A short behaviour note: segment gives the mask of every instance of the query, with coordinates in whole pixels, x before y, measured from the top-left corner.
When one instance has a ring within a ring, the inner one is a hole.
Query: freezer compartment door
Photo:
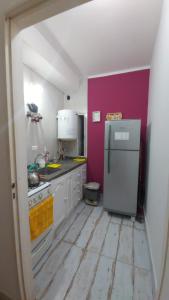
[[[110,149],[129,150],[139,150],[140,146],[140,135],[141,121],[139,120],[122,120],[120,121],[106,121],[105,124],[105,149]]]
[[[138,184],[139,162],[139,151],[129,151],[105,150],[104,173],[104,183],[103,204],[104,208],[111,211],[128,215],[136,215],[137,205]]]

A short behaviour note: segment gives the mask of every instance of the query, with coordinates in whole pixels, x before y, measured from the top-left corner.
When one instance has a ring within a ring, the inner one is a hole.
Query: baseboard
[[[153,291],[154,297],[156,297],[157,291],[157,279],[156,274],[154,261],[152,251],[152,247],[150,235],[149,227],[146,215],[145,216],[145,222],[146,232],[148,243],[150,256],[152,268],[153,280]]]

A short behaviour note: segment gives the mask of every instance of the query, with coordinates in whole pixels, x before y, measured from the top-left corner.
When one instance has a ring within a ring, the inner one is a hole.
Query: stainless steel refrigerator
[[[103,205],[106,210],[118,213],[132,216],[136,216],[137,205],[138,183],[139,167],[140,145],[140,138],[141,120],[121,120],[119,121],[105,121],[105,136],[104,159],[104,184],[103,201]]]

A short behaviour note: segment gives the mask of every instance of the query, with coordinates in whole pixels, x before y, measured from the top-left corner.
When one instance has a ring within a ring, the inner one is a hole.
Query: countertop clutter
[[[66,158],[63,160],[58,162],[60,165],[60,167],[55,169],[53,168],[50,169],[50,172],[48,168],[44,168],[39,170],[40,179],[44,181],[49,181],[53,179],[57,178],[67,173],[85,163],[86,163],[86,159],[85,158],[80,160],[79,161],[71,158]]]

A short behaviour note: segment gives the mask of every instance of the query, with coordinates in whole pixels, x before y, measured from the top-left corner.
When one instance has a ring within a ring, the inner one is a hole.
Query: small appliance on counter
[[[38,172],[34,171],[29,171],[28,174],[28,185],[31,189],[31,187],[35,187],[39,186],[40,180],[40,178]]]
[[[38,186],[34,186],[28,187],[28,197],[29,197],[37,193],[50,186],[50,184],[51,183],[47,182],[40,181]]]

